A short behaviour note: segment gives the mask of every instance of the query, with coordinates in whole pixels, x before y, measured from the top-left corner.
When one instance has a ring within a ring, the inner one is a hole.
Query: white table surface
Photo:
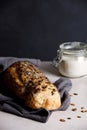
[[[65,111],[59,111],[53,112],[49,119],[47,123],[42,123],[28,119],[16,116],[16,115],[11,114],[3,112],[0,111],[0,130],[49,130],[47,129],[52,130],[87,130],[87,112],[82,113],[81,111],[81,107],[84,107],[86,111],[87,109],[87,76],[83,77],[77,78],[74,79],[71,79],[72,83],[72,88],[70,92],[71,96],[71,103],[74,103],[75,105],[76,106],[71,106]],[[57,69],[52,66],[51,62],[47,62],[47,61],[45,62],[41,62],[40,67],[42,70],[50,80],[52,82],[56,81],[60,76],[59,75]],[[58,121],[62,118],[65,119],[65,122],[62,122]],[[72,111],[73,108],[77,108],[77,111]],[[74,93],[78,93],[78,95],[74,95]],[[81,118],[77,118],[77,116],[81,116]],[[72,119],[67,119],[69,117]]]

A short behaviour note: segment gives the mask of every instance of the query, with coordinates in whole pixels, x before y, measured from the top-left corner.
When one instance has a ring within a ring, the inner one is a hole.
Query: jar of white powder
[[[53,62],[58,69],[61,74],[68,77],[73,77],[73,78],[87,75],[87,45],[86,43],[78,42],[67,42],[65,43],[64,43],[59,46],[59,50],[57,50],[57,56],[53,61]]]

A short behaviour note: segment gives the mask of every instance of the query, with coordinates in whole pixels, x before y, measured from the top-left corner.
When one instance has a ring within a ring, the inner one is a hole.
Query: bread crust
[[[57,109],[61,106],[61,102],[60,95],[57,88],[56,88],[42,72],[40,69],[33,64],[28,61],[19,61],[14,63],[5,70],[3,74],[3,79],[5,86],[9,89],[16,95],[20,98],[23,99],[27,107],[28,106],[30,108],[37,109],[44,108],[48,110],[53,110]]]

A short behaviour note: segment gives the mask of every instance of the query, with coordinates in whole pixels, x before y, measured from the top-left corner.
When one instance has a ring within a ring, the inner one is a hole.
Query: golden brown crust
[[[8,86],[19,98],[24,99],[25,103],[28,107],[36,109],[43,108],[50,110],[54,110],[59,108],[61,104],[60,95],[57,89],[48,79],[36,66],[31,63],[27,61],[19,61],[17,62],[16,62],[6,69],[3,75],[4,82],[6,86]]]

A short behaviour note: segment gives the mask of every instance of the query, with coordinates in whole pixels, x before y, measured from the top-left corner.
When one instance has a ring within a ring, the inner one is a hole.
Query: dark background
[[[59,46],[62,42],[72,41],[76,41],[87,42],[87,0],[2,0],[4,1],[0,1],[0,56],[10,56],[23,57],[34,58],[38,58],[42,60],[51,60],[56,56],[56,52]]]

